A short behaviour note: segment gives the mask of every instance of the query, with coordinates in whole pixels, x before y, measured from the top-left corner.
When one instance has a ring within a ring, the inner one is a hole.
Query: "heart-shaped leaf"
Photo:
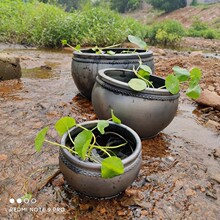
[[[186,94],[188,97],[195,99],[199,98],[201,94],[201,89],[199,85],[194,85],[196,86],[191,86],[187,89]]]
[[[144,49],[147,50],[147,46],[146,42],[142,40],[138,37],[132,35],[128,35],[128,40],[132,43],[138,46],[139,47]]]
[[[102,135],[103,133],[104,135],[105,131],[104,129],[109,126],[109,122],[105,120],[99,120],[97,126],[97,128]]]
[[[148,73],[148,75],[152,74],[152,70],[149,66],[145,65],[141,65],[139,66],[140,68],[141,69]]]
[[[150,74],[144,70],[140,69],[138,72],[137,77],[140,79],[144,78],[145,79],[149,80]]]
[[[202,76],[202,74],[201,70],[197,68],[193,68],[190,72],[190,74],[191,80],[189,81],[191,81],[195,84],[196,82],[198,84]]]
[[[61,42],[62,46],[68,45],[67,44],[67,40],[61,40]]]
[[[143,91],[147,86],[147,85],[143,80],[136,78],[131,79],[128,83],[128,86],[134,90],[137,91]]]
[[[75,48],[76,51],[80,52],[81,48],[80,44],[79,46],[78,44]]]
[[[109,50],[108,49],[107,54],[111,55],[115,55],[117,53],[113,52],[115,51]]]
[[[104,178],[111,178],[113,177],[121,174],[124,173],[124,167],[122,162],[121,159],[115,156],[110,157],[106,158],[102,161],[101,172],[101,176]]]
[[[169,92],[173,94],[177,94],[179,91],[180,90],[179,85],[179,81],[177,77],[171,74],[170,74],[166,77],[165,82],[165,84],[166,88]]]
[[[43,145],[43,143],[45,139],[46,134],[49,128],[50,127],[46,127],[42,129],[41,129],[37,135],[35,139],[35,148],[37,152],[41,152],[40,151]]]
[[[190,73],[187,69],[181,68],[177,66],[175,66],[172,68],[179,81],[182,82],[187,81],[190,77]]]
[[[81,132],[75,137],[74,142],[75,143],[74,147],[76,152],[77,152],[78,156],[79,156],[84,160],[85,160],[87,152],[88,149],[92,140],[93,135],[92,131],[88,130],[84,130]]]
[[[111,115],[112,121],[118,124],[121,124],[121,120],[116,116],[115,115],[113,109],[111,109]]]
[[[55,128],[59,135],[61,136],[67,132],[67,130],[68,130],[77,124],[76,123],[76,122],[74,118],[70,117],[67,116],[67,117],[60,118],[56,123],[55,126]]]

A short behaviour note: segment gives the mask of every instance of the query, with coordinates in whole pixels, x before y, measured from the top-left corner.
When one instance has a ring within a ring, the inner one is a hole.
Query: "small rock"
[[[203,54],[203,52],[201,51],[194,51],[192,52],[191,52],[190,56],[202,56]]]
[[[7,155],[3,154],[0,154],[0,161],[6,160],[7,159]]]
[[[217,200],[217,197],[215,192],[208,190],[206,192],[206,196],[213,198],[213,199]]]
[[[14,79],[18,79],[20,78],[22,74],[21,73],[20,59],[17,57],[12,56],[5,53],[0,53],[0,80],[7,80]]]
[[[196,192],[194,190],[190,189],[186,189],[185,192],[186,196],[192,196],[196,195]]]
[[[215,87],[210,85],[208,86],[208,90],[213,92],[215,89]]]
[[[166,54],[166,52],[162,49],[158,49],[156,52],[156,56],[165,56]]]
[[[124,210],[118,210],[117,212],[118,216],[124,216],[128,213]]]
[[[208,91],[210,90],[204,89],[206,90],[202,91],[200,98],[196,99],[195,101],[200,104],[213,107],[218,110],[220,110],[220,96],[214,92]]]
[[[108,211],[104,208],[102,208],[98,211],[102,214],[104,214]]]
[[[60,186],[64,185],[64,179],[63,175],[60,175],[59,177],[52,181],[52,185],[55,186]]]
[[[219,183],[220,185],[220,174],[219,173],[217,174],[213,174],[211,175],[211,179],[212,179]]]
[[[200,190],[201,192],[205,192],[206,190],[203,186]]]
[[[216,158],[214,159],[220,158],[220,149],[214,149],[213,154],[213,156]]]
[[[130,188],[128,188],[125,190],[125,194],[129,196],[129,197],[132,196],[137,195],[138,194],[138,190]]]
[[[213,111],[213,107],[208,107],[201,109],[201,112],[204,113],[210,113],[208,112]]]
[[[212,120],[208,120],[206,124],[207,127],[211,128],[215,128],[219,126],[220,126],[220,124],[217,122]]]
[[[141,213],[141,215],[146,216],[150,213],[146,210],[142,210]]]
[[[92,209],[92,206],[89,204],[79,204],[79,209],[82,211],[86,211]]]

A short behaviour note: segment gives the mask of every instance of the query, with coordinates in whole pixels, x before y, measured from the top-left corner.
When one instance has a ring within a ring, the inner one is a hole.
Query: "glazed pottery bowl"
[[[115,114],[122,120],[122,123],[127,125],[136,131],[142,139],[149,138],[156,135],[171,123],[177,111],[178,105],[179,94],[174,95],[165,89],[159,89],[159,87],[164,86],[165,82],[163,78],[153,75],[150,76],[150,81],[152,81],[155,88],[147,88],[143,91],[139,92],[132,90],[128,85],[129,80],[135,77],[134,71],[123,69],[111,68],[100,70],[95,83],[92,94],[92,102],[95,112],[99,119],[107,119],[111,117],[110,110],[113,109]]]
[[[111,178],[105,179],[101,177],[101,165],[98,163],[86,161],[83,161],[76,156],[72,154],[67,150],[62,148],[60,151],[59,161],[60,169],[63,174],[65,179],[72,188],[78,192],[84,194],[88,196],[100,198],[109,198],[113,197],[117,195],[126,189],[136,178],[139,172],[141,165],[142,158],[141,155],[141,141],[137,133],[127,126],[122,124],[116,124],[110,121],[110,125],[104,130],[115,132],[123,136],[127,140],[131,143],[133,151],[132,153],[122,160],[124,167],[124,173],[118,176]],[[79,124],[86,128],[91,129],[96,126],[98,121],[97,120],[83,123]],[[72,137],[74,137],[82,130],[78,127],[73,127],[70,131]],[[61,142],[62,145],[68,145],[69,138],[67,133],[63,135]]]
[[[73,52],[73,56],[71,70],[73,79],[77,87],[81,94],[91,100],[91,94],[95,81],[95,79],[98,73],[98,70],[106,68],[121,68],[132,69],[134,65],[136,68],[139,64],[139,59],[141,59],[143,64],[150,66],[153,71],[154,71],[153,52],[140,49],[116,48],[112,48],[110,49],[106,49],[102,51],[106,51],[110,50],[116,53],[114,55],[110,55],[106,53],[104,54],[97,54],[91,49],[82,49],[81,52],[75,51]]]

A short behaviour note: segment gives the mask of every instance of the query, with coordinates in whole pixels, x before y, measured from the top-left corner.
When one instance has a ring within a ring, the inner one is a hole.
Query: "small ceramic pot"
[[[128,85],[129,80],[135,77],[135,75],[132,70],[118,69],[103,69],[105,70],[100,70],[95,83],[92,94],[92,102],[95,112],[99,119],[106,119],[110,117],[110,110],[113,109],[116,116],[120,118],[123,124],[126,124],[137,132],[141,138],[149,138],[156,135],[166,127],[168,126],[173,119],[177,111],[179,94],[174,95],[165,89],[158,89],[158,87],[164,86],[165,82],[163,78],[153,75],[150,76],[150,81],[152,81],[155,88],[147,88],[143,91],[139,92],[132,90]]]
[[[153,52],[140,49],[116,48],[112,48],[110,49],[106,49],[102,51],[106,51],[110,50],[116,53],[115,55],[103,54],[96,54],[93,50],[89,49],[82,49],[81,52],[75,51],[73,52],[73,56],[71,70],[73,79],[77,87],[81,94],[91,100],[91,94],[95,81],[95,79],[98,73],[98,70],[108,68],[121,68],[132,69],[134,65],[136,68],[139,64],[139,59],[141,58],[143,64],[150,66],[153,71],[154,71]]]
[[[65,179],[72,188],[77,191],[88,196],[100,198],[109,198],[113,197],[117,195],[126,189],[136,178],[139,172],[141,166],[142,156],[141,145],[141,141],[137,133],[127,126],[122,124],[116,124],[110,121],[110,125],[104,130],[116,132],[121,135],[132,144],[133,152],[127,157],[121,160],[124,166],[124,173],[118,176],[112,177],[114,178],[105,179],[101,177],[101,165],[95,162],[83,161],[69,152],[69,151],[65,149],[61,149],[60,152],[59,161],[60,169],[63,174]],[[91,121],[82,123],[80,124],[86,128],[91,129],[96,126],[98,121]],[[78,127],[73,127],[70,131],[72,137],[76,136],[82,129]],[[65,145],[70,141],[67,133],[63,135],[61,142],[62,145]]]

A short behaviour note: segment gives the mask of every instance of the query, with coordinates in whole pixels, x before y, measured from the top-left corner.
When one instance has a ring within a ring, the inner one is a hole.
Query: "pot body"
[[[116,116],[120,118],[122,122],[136,131],[142,139],[149,138],[154,136],[170,124],[174,117],[177,111],[179,94],[173,95],[166,89],[157,89],[157,87],[164,86],[165,80],[159,77],[151,75],[149,80],[154,82],[156,88],[147,88],[141,92],[133,91],[128,85],[128,81],[135,76],[133,72],[129,70],[117,69],[107,69],[105,70],[100,70],[95,83],[92,94],[92,102],[95,112],[99,119],[106,119],[110,117],[110,110],[113,109]]]
[[[139,64],[139,56],[144,64],[151,67],[152,71],[154,71],[153,55],[152,51],[147,51],[139,49],[117,48],[109,49],[117,54],[113,55],[105,54],[96,54],[90,49],[84,49],[80,52],[74,51],[73,56],[71,70],[73,79],[80,93],[89,99],[91,98],[91,94],[95,81],[95,79],[98,73],[98,70],[108,68],[119,68],[132,69],[134,65],[136,68]],[[125,50],[128,53],[120,53]],[[129,54],[128,51],[132,51]]]
[[[68,183],[73,189],[79,192],[88,196],[102,198],[109,198],[113,197],[117,195],[128,187],[136,178],[139,172],[141,165],[142,158],[141,153],[141,141],[137,133],[130,128],[125,125],[117,124],[110,122],[110,125],[104,130],[108,131],[112,131],[116,132],[124,137],[134,143],[134,150],[131,155],[122,160],[124,167],[125,172],[118,176],[112,177],[114,178],[105,179],[101,177],[101,164],[81,160],[77,157],[70,153],[68,150],[61,148],[60,152],[59,161],[60,169]],[[97,119],[96,121],[92,121],[83,123],[81,125],[89,129],[95,127],[97,123]],[[81,128],[75,127],[70,130],[70,132],[72,137],[76,136],[81,130]],[[65,145],[69,140],[67,132],[62,138],[61,144]]]

